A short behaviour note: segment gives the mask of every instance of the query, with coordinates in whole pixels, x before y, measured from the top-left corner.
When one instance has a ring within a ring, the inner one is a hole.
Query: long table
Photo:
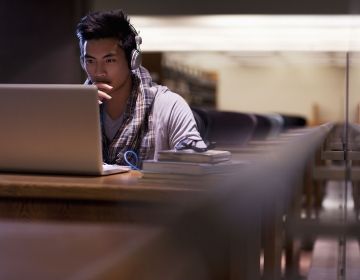
[[[193,184],[189,181],[178,181],[166,180],[162,183],[143,178],[141,173],[134,171],[128,173],[99,177],[21,174],[0,174],[0,219],[23,222],[29,221],[86,222],[128,224],[159,226],[166,229],[167,234],[176,246],[176,251],[185,249],[185,255],[197,258],[203,268],[204,279],[260,279],[259,258],[260,260],[261,235],[263,220],[276,218],[271,225],[277,225],[270,237],[269,251],[274,253],[265,261],[274,259],[275,263],[265,264],[264,279],[278,279],[280,275],[280,262],[282,243],[279,239],[281,235],[282,217],[300,187],[298,180],[302,175],[304,165],[312,155],[316,146],[323,139],[328,129],[321,128],[285,136],[278,144],[272,143],[264,150],[276,150],[268,154],[266,162],[261,162],[262,157],[252,155],[248,158],[256,160],[260,163],[255,166],[249,165],[230,178],[222,177],[214,182],[204,179],[203,184]],[[244,154],[238,154],[234,157],[244,157]]]

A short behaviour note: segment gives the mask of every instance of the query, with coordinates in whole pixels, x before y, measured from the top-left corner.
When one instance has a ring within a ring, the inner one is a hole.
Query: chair
[[[208,117],[206,111],[198,107],[191,107],[192,112],[197,125],[198,130],[200,134],[200,135],[205,142],[208,142],[208,138],[209,122]]]
[[[266,114],[266,115],[269,119],[271,123],[271,129],[268,137],[273,138],[279,136],[279,135],[284,129],[284,121],[283,117],[279,114],[273,113],[269,114]]]
[[[256,119],[256,124],[253,135],[252,136],[252,140],[265,140],[270,134],[272,128],[272,124],[270,119],[268,116],[259,114],[254,114],[254,115]]]
[[[212,110],[207,110],[206,113],[208,124],[208,139],[213,142],[216,142],[216,147],[229,147],[242,146],[246,144],[251,138],[255,128],[256,122],[256,118],[251,114],[242,113],[238,112],[224,111]]]
[[[280,114],[282,117],[284,121],[284,129],[287,129],[304,127],[307,125],[307,121],[304,117],[295,115],[292,115]]]

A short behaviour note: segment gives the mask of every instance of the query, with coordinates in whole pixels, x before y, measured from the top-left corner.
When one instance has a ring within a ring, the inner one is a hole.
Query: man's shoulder
[[[170,90],[168,87],[160,85],[156,85],[157,94],[156,94],[154,102],[157,103],[169,103],[183,101],[183,98],[178,94]]]
[[[153,112],[156,116],[157,117],[163,118],[167,118],[171,115],[175,114],[175,115],[188,110],[188,105],[184,99],[178,94],[174,92],[173,92],[166,87],[165,87],[161,89],[163,90],[158,91],[158,92],[155,97],[153,107]]]

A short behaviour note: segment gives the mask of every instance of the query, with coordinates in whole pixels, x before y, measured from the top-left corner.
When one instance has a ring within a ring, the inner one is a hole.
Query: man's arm
[[[161,94],[157,98],[154,110],[158,117],[156,121],[161,121],[157,126],[162,126],[164,137],[166,138],[169,150],[181,146],[181,143],[190,143],[199,148],[207,148],[201,137],[199,132],[192,112],[189,106],[182,97],[169,91]]]

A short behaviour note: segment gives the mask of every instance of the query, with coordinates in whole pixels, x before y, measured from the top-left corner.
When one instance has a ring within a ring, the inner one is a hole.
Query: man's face
[[[83,65],[88,77],[95,85],[103,83],[107,84],[113,87],[113,88],[109,94],[123,87],[127,83],[130,78],[130,72],[124,50],[118,45],[118,40],[111,38],[107,38],[105,39],[98,39],[85,41],[84,48],[84,54]]]

